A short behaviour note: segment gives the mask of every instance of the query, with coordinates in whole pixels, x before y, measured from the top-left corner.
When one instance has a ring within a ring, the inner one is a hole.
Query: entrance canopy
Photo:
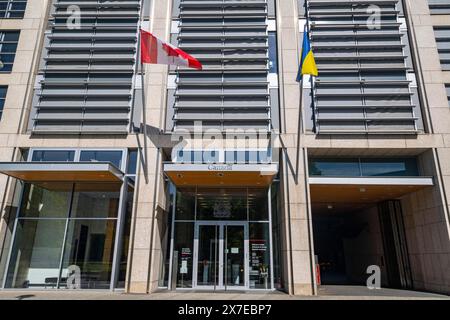
[[[228,186],[232,187],[239,186],[253,186],[258,187],[269,186],[278,172],[278,164],[180,164],[168,163],[164,165],[164,172],[172,181],[177,186]]]
[[[102,182],[119,182],[123,180],[124,174],[117,168],[109,162],[0,162],[0,172],[11,177],[27,182]]]

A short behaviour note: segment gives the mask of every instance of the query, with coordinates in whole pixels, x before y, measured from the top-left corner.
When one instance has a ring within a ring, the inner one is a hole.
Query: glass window
[[[59,275],[59,269],[62,245],[66,223],[66,219],[54,219],[50,220],[46,219],[19,219],[17,225],[16,234],[7,276],[7,287],[12,288],[28,288],[32,287],[51,288],[56,288]]]
[[[72,183],[59,183],[53,182],[51,183],[44,183],[40,185],[34,184],[25,184],[22,198],[22,202],[19,214],[20,217],[33,218],[67,218],[70,202],[70,196],[72,189]]]
[[[120,193],[120,189],[121,185],[117,183],[76,183],[73,198],[73,206],[71,212],[71,218],[116,218],[118,213]]]
[[[5,103],[7,91],[8,87],[6,86],[0,86],[0,119],[1,119]]]
[[[118,168],[120,169],[122,164],[122,151],[81,151],[80,157],[80,161],[82,162],[86,161],[87,162],[110,162]]]
[[[68,274],[68,267],[74,265],[79,266],[81,273],[81,289],[109,289],[110,285],[114,246],[116,224],[116,220],[94,219],[87,220],[79,219],[70,219],[67,237],[65,245],[65,251],[62,268],[61,287],[65,287]]]
[[[123,235],[120,241],[121,251],[121,256],[120,260],[119,273],[117,285],[118,288],[124,288],[125,286],[126,271],[127,269],[128,253],[130,241],[130,234],[132,218],[132,213],[134,194],[134,187],[129,186],[127,191],[127,195],[125,216],[123,228]]]
[[[361,159],[361,165],[362,175],[365,176],[418,176],[419,174],[416,159],[412,158],[408,159]]]
[[[191,288],[192,286],[193,247],[194,231],[194,223],[188,222],[177,222],[175,224],[174,237],[175,241],[174,242],[173,263],[177,266],[174,271],[176,273],[172,276],[177,279],[176,288]]]
[[[18,43],[20,32],[18,31],[1,31],[0,34],[0,73],[8,73],[12,71],[14,61]],[[1,15],[1,10],[0,13]]]
[[[199,187],[197,197],[197,220],[247,220],[247,189],[200,189]]]
[[[269,227],[269,223],[249,223],[249,249],[250,255],[249,262],[250,288],[257,289],[270,289],[271,283],[269,265],[270,267],[270,248]]]
[[[136,174],[137,164],[138,155],[138,151],[136,150],[129,150],[128,157],[128,162],[127,173],[130,174]]]
[[[32,160],[30,161],[37,162],[52,162],[50,161],[59,162],[70,162],[74,161],[75,151],[71,150],[35,150],[34,152],[33,150]]]
[[[10,18],[21,19],[24,17],[24,13],[26,8],[27,0],[0,0],[0,19],[3,18]]]
[[[268,208],[268,189],[249,189],[248,192],[249,221],[269,221]]]
[[[195,188],[179,188],[176,197],[176,207],[175,220],[195,220]]]
[[[360,159],[311,159],[309,166],[309,171],[311,176],[336,176],[349,177],[372,176],[418,176],[419,174],[417,163],[415,158],[364,158]]]
[[[314,159],[309,162],[309,174],[312,176],[349,176],[347,177],[355,176],[359,176],[360,168],[358,159]]]
[[[269,36],[268,40],[269,44],[269,72],[272,73],[278,73],[278,69],[277,56],[278,53],[277,48],[277,37],[275,32],[269,32]]]

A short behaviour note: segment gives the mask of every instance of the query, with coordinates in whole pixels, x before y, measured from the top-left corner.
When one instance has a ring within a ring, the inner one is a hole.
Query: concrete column
[[[278,0],[277,5],[277,20],[280,69],[280,110],[280,116],[282,132],[281,140],[284,146],[281,160],[283,205],[284,209],[281,213],[282,227],[282,258],[284,287],[293,295],[311,295],[313,291],[311,260],[309,223],[307,212],[307,192],[306,188],[303,152],[298,143],[301,129],[300,85],[295,81],[299,63],[300,42],[298,28],[297,0]]]
[[[448,272],[450,265],[450,207],[448,202],[450,198],[450,111],[445,85],[450,84],[450,72],[442,69],[435,39],[434,27],[450,25],[450,15],[430,15],[427,0],[408,0],[410,4],[409,11],[415,37],[426,94],[426,100],[435,143],[428,147],[434,147],[435,156],[431,149],[421,156],[421,163],[423,174],[435,177],[435,187],[422,190],[407,196],[402,203],[408,209],[405,213],[407,222],[407,233],[414,284],[415,288],[445,293],[450,293],[450,276]]]
[[[161,245],[159,228],[162,215],[165,209],[165,192],[162,167],[162,152],[158,147],[157,136],[164,127],[164,121],[166,106],[166,94],[168,66],[162,65],[146,65],[145,87],[146,103],[144,107],[146,114],[148,136],[147,141],[147,152],[143,151],[143,155],[148,157],[147,170],[147,179],[141,160],[135,202],[135,209],[132,223],[129,266],[127,290],[132,293],[149,293],[158,287],[159,271],[161,260]],[[169,42],[170,32],[170,19],[171,1],[161,0],[155,0],[152,5],[149,24],[150,31],[156,36]],[[139,135],[141,146],[144,146],[143,135]]]

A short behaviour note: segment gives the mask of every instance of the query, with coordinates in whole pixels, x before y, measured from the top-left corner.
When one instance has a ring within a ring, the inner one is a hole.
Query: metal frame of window
[[[27,0],[0,0],[0,5],[5,5],[5,9],[0,9],[0,19],[23,19],[26,8],[27,2]],[[24,8],[22,9],[17,10],[14,8],[16,4],[24,4]],[[11,13],[17,14],[17,16],[11,16]]]
[[[126,197],[128,190],[129,178],[136,178],[137,173],[133,174],[125,173],[128,166],[128,149],[124,148],[113,149],[91,148],[31,148],[28,154],[27,162],[31,162],[32,156],[35,151],[75,151],[74,162],[79,161],[81,151],[122,151],[121,169],[125,174],[124,178],[119,191],[119,201],[117,217],[113,218],[98,218],[94,217],[90,218],[75,218],[71,217],[73,200],[75,192],[75,187],[76,183],[72,183],[72,190],[69,196],[69,204],[67,213],[64,218],[33,218],[19,217],[24,193],[24,182],[20,181],[21,187],[21,194],[19,198],[19,204],[16,213],[10,245],[6,261],[2,286],[2,289],[9,289],[13,290],[16,288],[5,288],[7,283],[11,257],[16,240],[17,226],[19,220],[65,220],[65,227],[61,250],[59,269],[59,275],[56,287],[60,290],[60,280],[62,272],[62,267],[68,234],[69,222],[77,220],[100,220],[104,221],[111,220],[115,220],[115,231],[113,257],[111,271],[110,290],[112,291],[116,289],[119,273],[119,269],[121,254],[121,237],[123,236],[124,224],[124,220],[126,212]],[[135,187],[133,192],[137,192]],[[85,290],[92,290],[90,289],[82,289]]]

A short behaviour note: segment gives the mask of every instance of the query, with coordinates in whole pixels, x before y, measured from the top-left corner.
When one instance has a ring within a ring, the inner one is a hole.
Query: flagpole
[[[142,61],[142,56],[140,50],[138,54],[140,61],[141,84],[142,106],[142,124],[143,128],[139,131],[144,134],[144,164],[143,166],[146,183],[148,183],[148,156],[147,143],[148,133],[147,129],[146,106],[145,83],[145,72],[144,65]],[[139,50],[141,47],[141,26],[139,29]]]

